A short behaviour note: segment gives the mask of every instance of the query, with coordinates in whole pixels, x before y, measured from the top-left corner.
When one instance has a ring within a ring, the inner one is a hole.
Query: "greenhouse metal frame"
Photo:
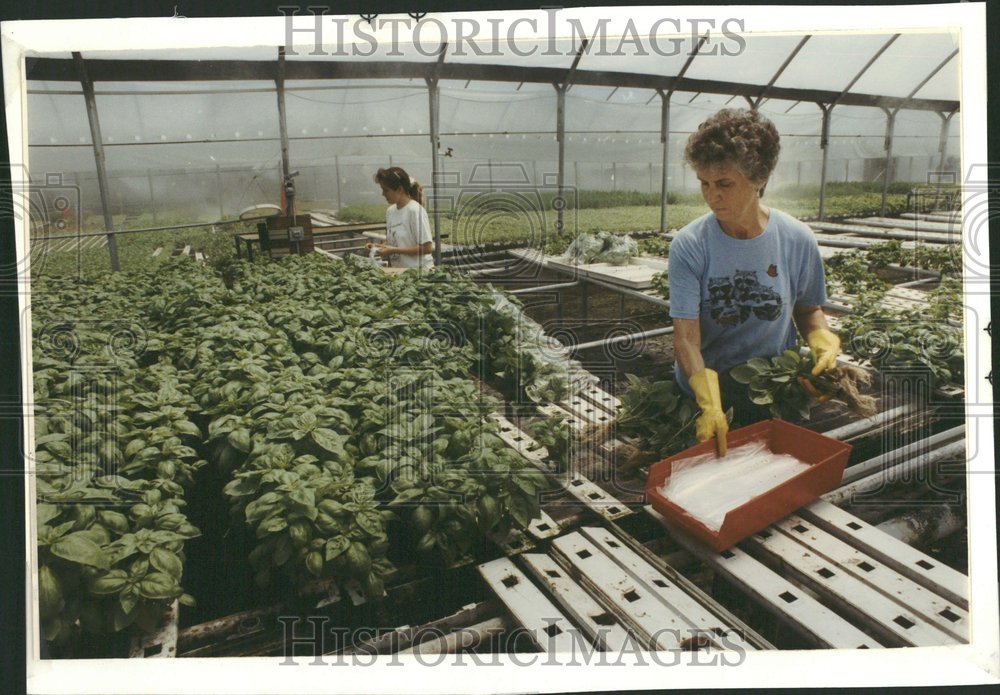
[[[289,153],[289,126],[286,111],[286,82],[293,80],[422,80],[426,85],[429,102],[429,132],[433,183],[441,182],[440,121],[441,102],[440,81],[464,81],[466,89],[472,81],[517,83],[519,91],[525,83],[550,84],[556,92],[557,196],[563,197],[566,171],[566,93],[574,86],[609,88],[608,100],[622,87],[653,91],[645,105],[660,97],[660,138],[662,157],[660,233],[666,232],[666,220],[672,101],[676,93],[693,93],[690,103],[702,94],[728,96],[727,104],[739,97],[755,110],[770,99],[792,102],[786,113],[802,103],[817,105],[821,121],[819,144],[821,151],[819,219],[823,221],[831,125],[835,107],[857,106],[881,110],[886,116],[884,142],[885,171],[882,180],[882,215],[886,204],[897,114],[904,109],[937,113],[941,120],[938,149],[940,171],[944,169],[951,122],[960,107],[958,100],[917,97],[922,88],[959,55],[957,47],[945,56],[901,97],[851,91],[903,34],[891,34],[841,90],[808,89],[778,85],[779,80],[813,36],[805,33],[764,85],[688,77],[708,37],[703,35],[674,76],[587,69],[588,38],[582,40],[567,68],[456,63],[448,61],[448,45],[444,42],[432,62],[372,61],[286,60],[287,48],[279,47],[274,62],[229,60],[155,60],[155,71],[150,60],[91,59],[74,52],[72,58],[27,57],[26,72],[30,79],[51,82],[79,82],[86,103],[112,269],[118,269],[102,131],[94,84],[100,82],[273,81],[277,99],[282,177],[287,178],[291,169]],[[441,260],[440,210],[434,205],[435,258]],[[563,207],[558,207],[556,229],[563,229]],[[110,92],[119,95],[131,92]]]

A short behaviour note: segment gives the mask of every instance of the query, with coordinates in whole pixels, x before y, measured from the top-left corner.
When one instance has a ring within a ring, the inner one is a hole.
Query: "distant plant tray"
[[[239,220],[245,220],[262,219],[277,216],[283,213],[279,205],[269,204],[256,204],[243,209],[239,214]]]

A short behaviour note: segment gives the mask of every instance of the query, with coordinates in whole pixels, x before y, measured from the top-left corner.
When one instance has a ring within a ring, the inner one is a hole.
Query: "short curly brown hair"
[[[722,109],[703,122],[689,138],[685,150],[685,160],[696,169],[732,164],[749,180],[760,184],[760,195],[764,190],[764,186],[776,166],[780,150],[780,137],[773,123],[754,110],[742,109]]]

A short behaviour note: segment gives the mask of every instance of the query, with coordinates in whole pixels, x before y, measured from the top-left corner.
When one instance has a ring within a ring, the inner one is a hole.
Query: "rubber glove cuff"
[[[689,379],[689,384],[695,396],[696,401],[702,411],[695,423],[697,440],[703,441],[718,435],[724,440],[728,430],[728,423],[722,408],[722,402],[718,374],[714,370],[706,368],[693,373]]]

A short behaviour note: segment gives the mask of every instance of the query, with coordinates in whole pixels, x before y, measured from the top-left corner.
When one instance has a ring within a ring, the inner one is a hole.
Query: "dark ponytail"
[[[410,177],[401,167],[392,167],[388,168],[380,168],[374,176],[374,181],[379,184],[383,184],[388,188],[393,190],[404,189],[409,197],[416,201],[419,205],[424,205],[423,194],[423,188],[421,184]]]

